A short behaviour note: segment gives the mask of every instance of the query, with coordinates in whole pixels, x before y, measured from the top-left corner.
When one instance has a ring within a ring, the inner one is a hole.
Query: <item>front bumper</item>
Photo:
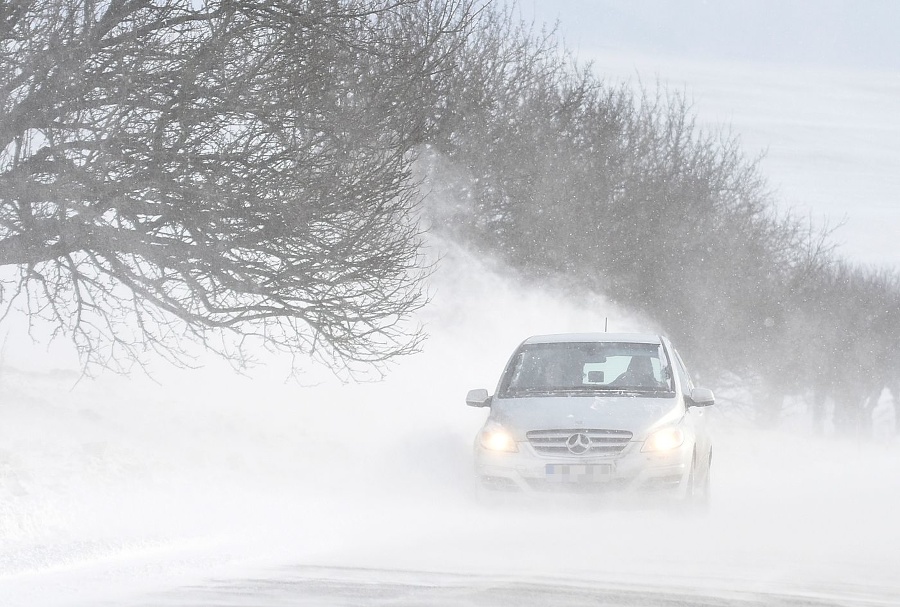
[[[690,471],[692,447],[686,443],[677,448],[664,452],[642,453],[643,442],[632,441],[619,453],[614,456],[543,455],[536,452],[528,442],[517,442],[518,452],[500,452],[487,450],[475,441],[475,469],[480,488],[490,491],[531,494],[551,493],[628,494],[647,496],[683,497]]]

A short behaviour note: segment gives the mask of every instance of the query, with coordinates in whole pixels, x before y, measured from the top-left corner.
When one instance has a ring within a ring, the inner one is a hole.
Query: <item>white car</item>
[[[563,492],[659,496],[696,504],[708,502],[713,447],[705,424],[704,408],[715,403],[712,391],[694,386],[686,367],[667,338],[657,335],[597,333],[533,336],[522,343],[513,354],[492,397],[485,389],[469,391],[466,404],[491,410],[475,441],[475,467],[479,488],[484,492],[511,492],[522,493]]]

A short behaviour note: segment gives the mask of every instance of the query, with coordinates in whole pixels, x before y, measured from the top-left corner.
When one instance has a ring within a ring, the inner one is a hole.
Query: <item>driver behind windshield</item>
[[[526,346],[518,353],[510,375],[506,379],[501,392],[509,395],[522,393],[555,392],[568,390],[581,391],[591,391],[609,389],[630,389],[657,390],[666,386],[664,367],[660,358],[663,354],[658,345],[604,343],[600,347],[596,344],[570,344],[535,344]]]

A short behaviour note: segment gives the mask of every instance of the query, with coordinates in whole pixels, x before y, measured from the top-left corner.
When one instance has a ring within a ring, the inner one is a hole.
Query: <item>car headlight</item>
[[[486,429],[480,434],[480,444],[486,449],[492,451],[517,452],[518,450],[515,439],[509,432],[502,428],[498,427]]]
[[[670,427],[658,431],[650,435],[645,442],[642,448],[642,452],[654,452],[671,450],[681,446],[684,442],[685,437],[683,432],[680,428],[674,427]]]

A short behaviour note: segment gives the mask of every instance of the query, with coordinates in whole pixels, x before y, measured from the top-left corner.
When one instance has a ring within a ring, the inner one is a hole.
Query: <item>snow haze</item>
[[[712,410],[715,446],[712,510],[706,517],[581,505],[487,509],[473,500],[471,444],[486,414],[463,403],[468,388],[493,388],[509,354],[524,337],[538,333],[595,330],[652,330],[652,324],[597,297],[576,300],[519,286],[489,260],[476,258],[452,243],[433,239],[428,246],[442,261],[431,282],[433,300],[420,317],[430,335],[422,353],[398,362],[385,382],[341,386],[324,374],[308,387],[285,381],[289,362],[273,357],[245,378],[212,360],[201,370],[154,369],[154,377],[79,379],[72,353],[64,347],[31,346],[21,332],[8,331],[0,368],[0,606],[247,604],[334,605],[388,603],[385,583],[408,590],[391,604],[537,604],[628,590],[656,605],[668,596],[695,596],[700,604],[900,605],[900,523],[900,445],[895,437],[814,438],[805,409],[798,405],[778,430],[764,431],[746,423],[738,397],[724,394]],[[567,41],[604,74],[687,91],[704,125],[731,125],[751,154],[768,149],[763,168],[787,207],[837,225],[843,252],[860,262],[900,266],[900,169],[900,77],[896,38],[883,32],[899,21],[896,3],[862,3],[848,16],[846,3],[780,3],[703,3],[530,1],[542,19],[559,13]],[[674,39],[678,33],[713,31],[711,19],[748,29],[735,37],[725,28],[709,40]],[[848,35],[870,25],[872,49],[857,49]],[[754,45],[761,27],[780,53]],[[819,51],[835,32],[843,32],[827,55]],[[339,594],[349,579],[360,595]],[[761,5],[784,19],[763,19]]]
[[[77,383],[72,371],[25,364],[8,355],[0,377],[3,393],[0,462],[0,592],[7,605],[92,605],[104,599],[120,605],[208,604],[228,590],[227,580],[292,580],[302,588],[351,579],[365,590],[387,582],[427,588],[519,587],[593,589],[741,598],[788,594],[856,604],[870,597],[900,599],[894,568],[900,557],[900,531],[893,518],[900,505],[900,461],[896,443],[813,439],[805,429],[802,410],[779,432],[764,432],[745,425],[738,406],[724,399],[713,413],[716,433],[714,505],[710,515],[696,518],[659,511],[571,506],[487,509],[472,499],[470,443],[486,414],[462,403],[467,388],[492,387],[511,349],[525,334],[599,327],[610,316],[617,330],[635,330],[647,324],[597,298],[582,302],[564,301],[546,293],[522,291],[485,264],[447,243],[435,242],[445,259],[433,281],[434,304],[422,315],[432,334],[424,353],[402,362],[384,383],[301,387],[284,381],[276,359],[249,378],[235,376],[213,362],[201,371],[161,371],[156,381],[110,377]],[[327,593],[317,604],[347,604]]]
[[[611,0],[531,0],[522,4],[522,17],[548,23],[559,19],[558,34],[581,61],[592,61],[598,71],[613,82],[626,81],[649,88],[661,85],[692,100],[699,126],[709,131],[726,131],[738,136],[749,158],[764,154],[762,169],[774,191],[777,204],[784,211],[811,218],[818,227],[834,228],[833,239],[842,255],[861,264],[900,268],[900,250],[895,239],[900,230],[900,38],[893,33],[900,20],[900,2],[829,0],[823,2],[742,0],[725,2],[645,0],[638,2]]]
[[[723,2],[704,0],[525,0],[519,4],[523,18],[540,23],[559,23],[559,31],[569,46],[579,54],[600,51],[621,51],[707,61],[711,59],[770,64],[792,65],[800,69],[819,66],[859,69],[900,70],[900,41],[894,31],[900,19],[900,5],[890,0],[816,0],[730,0]]]

